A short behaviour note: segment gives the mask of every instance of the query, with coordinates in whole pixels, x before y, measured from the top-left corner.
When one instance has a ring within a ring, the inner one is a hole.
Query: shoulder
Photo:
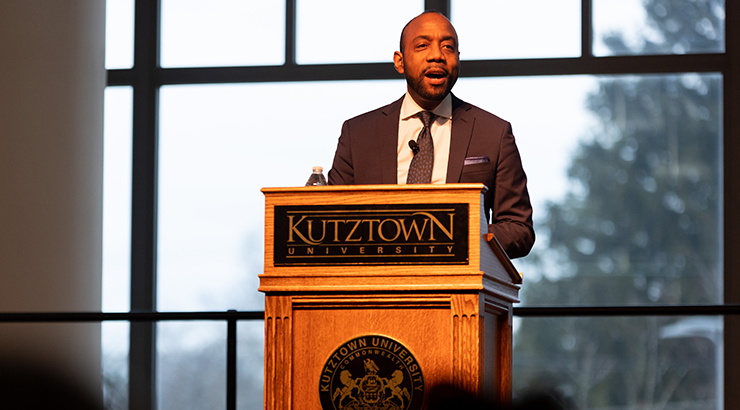
[[[460,99],[453,95],[453,124],[455,119],[460,119],[464,121],[470,120],[474,120],[477,122],[483,122],[485,125],[493,127],[510,127],[510,123],[498,116]]]
[[[376,121],[379,119],[389,118],[393,118],[394,114],[396,117],[399,115],[401,104],[403,100],[403,96],[400,99],[389,104],[346,120],[346,123],[361,124]]]

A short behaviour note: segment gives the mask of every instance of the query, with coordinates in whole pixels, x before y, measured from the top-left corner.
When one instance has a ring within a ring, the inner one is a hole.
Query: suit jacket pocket
[[[489,162],[480,163],[465,165],[463,168],[460,181],[462,183],[470,183],[477,182],[486,184],[489,188],[493,188],[492,184],[494,177],[493,163]]]

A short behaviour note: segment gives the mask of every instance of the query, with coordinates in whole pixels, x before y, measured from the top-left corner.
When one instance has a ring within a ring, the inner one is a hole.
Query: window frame
[[[391,63],[296,65],[296,0],[286,0],[285,64],[278,66],[175,68],[163,69],[159,65],[161,0],[135,0],[134,63],[133,68],[107,70],[107,86],[131,86],[133,90],[133,123],[131,231],[131,312],[156,312],[156,302],[158,114],[159,90],[164,85],[362,80],[399,79]],[[726,250],[740,248],[740,233],[734,228],[740,226],[740,215],[731,211],[740,200],[740,125],[740,116],[726,114],[740,112],[740,23],[740,3],[725,1],[725,53],[674,55],[641,55],[594,57],[592,51],[592,0],[581,0],[581,56],[573,58],[490,60],[466,61],[461,77],[499,77],[561,75],[653,74],[695,72],[699,73],[714,72],[723,75],[723,134],[721,143],[723,148],[723,245]],[[130,334],[129,407],[146,410],[156,408],[156,324],[151,322],[132,322]],[[740,319],[736,308],[740,300],[740,280],[730,273],[740,270],[740,253],[723,252],[723,275],[724,303],[711,311],[724,317],[724,387],[740,384]],[[702,307],[664,306],[660,307],[518,308],[514,313],[522,316],[645,315],[703,313]],[[740,390],[724,388],[724,408],[740,408]],[[425,0],[425,9],[434,9],[450,16],[450,0]]]

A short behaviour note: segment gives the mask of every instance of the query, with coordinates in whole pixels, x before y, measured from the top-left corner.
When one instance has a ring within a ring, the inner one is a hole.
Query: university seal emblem
[[[319,386],[319,396],[322,410],[420,410],[424,400],[424,382],[421,369],[416,359],[406,347],[394,339],[378,335],[368,335],[355,338],[340,345],[330,356],[322,369]]]

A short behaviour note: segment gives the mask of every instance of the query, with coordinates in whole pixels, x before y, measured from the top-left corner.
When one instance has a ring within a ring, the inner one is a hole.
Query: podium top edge
[[[433,191],[456,190],[478,190],[485,193],[488,189],[487,186],[481,183],[451,183],[447,184],[425,184],[401,185],[387,184],[365,185],[338,185],[316,186],[284,187],[265,187],[260,190],[265,194],[280,193],[295,193],[299,192],[303,193],[314,192],[365,192],[372,191],[376,192],[385,191],[391,191],[395,192],[402,191]]]

